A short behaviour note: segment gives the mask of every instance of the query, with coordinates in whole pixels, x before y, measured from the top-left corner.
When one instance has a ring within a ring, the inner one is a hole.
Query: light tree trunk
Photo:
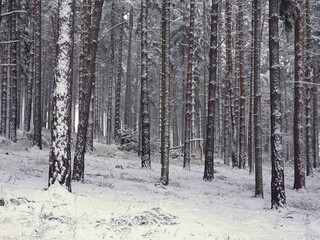
[[[74,4],[74,0],[58,0],[58,29],[57,56],[55,73],[53,99],[52,102],[52,120],[53,122],[51,130],[51,145],[49,161],[49,186],[57,182],[58,183],[66,188],[71,192],[71,152],[70,148],[71,138],[71,108],[72,98],[71,100],[72,79],[71,74],[73,46],[73,23],[74,19],[73,14]]]
[[[190,170],[190,147],[191,127],[192,105],[192,92],[193,70],[193,57],[194,39],[194,35],[195,13],[195,0],[190,0],[189,26],[189,35],[188,46],[187,69],[187,79],[185,99],[185,118],[184,129],[185,133],[184,140],[184,155],[183,168],[189,170]]]

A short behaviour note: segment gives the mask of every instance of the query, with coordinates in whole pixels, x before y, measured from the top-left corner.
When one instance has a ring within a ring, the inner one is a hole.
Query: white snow
[[[222,160],[215,160],[215,179],[211,182],[203,182],[203,163],[197,159],[192,162],[191,171],[182,170],[182,160],[170,160],[170,184],[165,188],[158,184],[160,177],[160,169],[159,158],[153,156],[152,170],[141,170],[139,158],[133,153],[118,151],[116,147],[95,143],[96,151],[91,155],[86,156],[85,179],[84,183],[72,183],[73,194],[58,185],[53,185],[47,191],[49,149],[39,150],[31,147],[31,143],[20,135],[17,145],[0,137],[0,199],[4,199],[5,205],[0,207],[0,239],[105,239],[170,239],[216,239],[221,240],[256,239],[286,239],[290,240],[313,239],[320,239],[320,172],[315,170],[314,177],[306,177],[307,189],[300,191],[292,190],[293,182],[293,167],[286,163],[285,170],[286,193],[288,206],[280,211],[270,209],[270,163],[265,163],[263,168],[265,200],[254,198],[254,176],[248,174],[245,170],[233,169],[222,164]]]

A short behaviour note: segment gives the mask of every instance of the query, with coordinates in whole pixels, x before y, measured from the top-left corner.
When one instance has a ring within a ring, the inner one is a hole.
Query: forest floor
[[[140,160],[135,153],[119,151],[115,145],[109,146],[99,143],[95,144],[95,153],[86,156],[85,179],[83,183],[72,182],[72,194],[59,186],[53,186],[47,189],[49,148],[45,147],[42,151],[31,147],[31,142],[21,137],[16,144],[0,139],[0,239],[39,239],[43,240],[50,239],[83,239],[87,240],[102,239],[121,239],[136,240],[153,239],[236,240],[240,239],[251,240],[265,239],[312,240],[320,239],[320,172],[315,172],[314,176],[306,178],[307,188],[300,191],[293,190],[293,164],[286,164],[285,175],[287,208],[279,210],[270,210],[270,162],[266,162],[263,167],[264,181],[264,199],[254,198],[254,176],[248,174],[247,170],[232,169],[222,163],[218,158],[215,162],[215,179],[211,182],[203,182],[203,164],[200,160],[192,162],[191,171],[182,170],[182,160],[172,160],[170,167],[170,184],[166,187],[159,185],[160,169],[159,156],[154,157],[151,170],[140,169]]]

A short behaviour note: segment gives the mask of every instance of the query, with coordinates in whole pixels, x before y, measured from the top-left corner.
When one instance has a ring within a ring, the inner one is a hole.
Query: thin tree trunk
[[[41,0],[35,0],[34,3],[34,67],[35,71],[34,78],[35,83],[34,92],[34,107],[33,118],[34,130],[33,145],[39,147],[39,149],[42,149],[42,94],[41,87],[42,89],[41,68],[41,33],[42,35],[41,28],[41,13],[42,9],[41,4]]]
[[[187,82],[185,100],[185,125],[184,129],[185,133],[184,144],[184,157],[183,168],[189,170],[190,170],[190,148],[191,126],[192,104],[192,92],[193,70],[193,57],[194,39],[194,35],[195,13],[195,0],[190,0],[189,27],[188,53],[187,64]]]
[[[253,31],[254,37],[254,57],[253,55],[254,63],[253,69],[254,73],[254,131],[255,153],[255,196],[258,197],[263,198],[263,189],[262,166],[262,140],[261,117],[261,90],[260,67],[260,55],[261,41],[260,37],[261,25],[261,0],[253,0],[253,4],[254,12],[253,16],[254,20],[254,27]]]

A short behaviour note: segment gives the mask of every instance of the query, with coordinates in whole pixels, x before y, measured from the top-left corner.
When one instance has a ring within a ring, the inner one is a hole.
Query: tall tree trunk
[[[124,28],[124,24],[121,24],[119,34],[120,40],[119,38],[118,57],[117,78],[116,82],[115,97],[115,112],[114,116],[115,120],[114,127],[114,137],[116,142],[118,142],[120,138],[120,134],[119,132],[121,128],[120,110],[121,106],[121,81],[123,69],[122,68],[122,58],[123,42]],[[121,22],[125,21],[124,20],[124,6],[122,9],[121,18]]]
[[[243,34],[243,26],[244,22],[243,15],[243,7],[244,1],[240,0],[238,0],[238,8],[237,25],[238,39],[238,43],[237,45],[239,53],[238,58],[239,56],[238,63],[239,76],[240,92],[240,114],[239,118],[240,122],[239,121],[240,126],[239,135],[239,168],[245,168],[246,164],[246,149],[245,151],[246,144],[246,140],[245,117],[245,87],[244,64],[244,57]]]
[[[209,78],[208,101],[207,126],[206,140],[205,153],[205,164],[204,175],[203,179],[206,181],[212,181],[214,174],[214,148],[215,120],[215,95],[217,80],[217,52],[218,54],[217,45],[218,36],[217,38],[218,28],[218,1],[212,0],[211,19],[211,33],[210,40],[209,63]]]
[[[129,30],[128,45],[127,66],[126,78],[125,95],[125,104],[124,123],[125,127],[132,129],[133,127],[132,122],[133,124],[132,115],[132,79],[132,72],[131,68],[132,64],[132,41],[133,21],[133,7],[130,8],[129,19]]]
[[[52,114],[51,143],[49,162],[49,186],[57,182],[66,188],[71,192],[71,152],[70,148],[71,140],[71,105],[72,101],[71,97],[72,81],[71,73],[73,46],[73,23],[74,19],[73,14],[74,4],[74,0],[58,0],[58,29],[57,56],[54,84],[54,88],[52,104],[53,109]]]
[[[90,102],[92,102],[87,99],[91,99],[94,77],[95,79],[96,59],[96,55],[98,44],[98,36],[100,25],[101,16],[103,3],[103,0],[95,0],[92,13],[90,13],[90,0],[89,1],[86,18],[85,21],[86,29],[90,29],[84,43],[88,53],[84,61],[88,72],[83,75],[83,78],[81,99],[79,103],[79,120],[74,161],[73,175],[72,178],[77,181],[84,181],[84,164],[85,146],[87,135],[88,124],[89,118]]]
[[[10,66],[10,85],[11,89],[10,94],[10,99],[11,101],[10,108],[9,132],[10,140],[16,143],[17,139],[17,84],[17,53],[18,47],[17,24],[17,13],[13,13],[10,17],[10,62],[9,60]],[[17,11],[17,2],[14,0],[9,3],[11,9],[9,10],[13,11]]]
[[[151,169],[150,148],[150,127],[149,106],[149,94],[148,83],[149,79],[148,70],[148,62],[147,31],[147,15],[148,11],[147,4],[147,0],[142,0],[141,3],[141,62],[141,107],[140,105],[141,111],[141,160],[142,168]]]
[[[317,71],[318,66],[314,66],[313,69],[314,74],[313,77],[313,82],[314,84],[312,88],[312,92],[313,110],[313,145],[314,153],[313,158],[314,156],[313,162],[313,166],[314,168],[318,168],[319,166],[319,129],[318,118],[319,120],[318,113],[318,89],[316,84],[319,84],[317,76],[319,74]]]
[[[254,146],[255,152],[255,196],[258,197],[263,198],[263,188],[262,165],[262,140],[261,117],[261,90],[260,67],[260,55],[261,41],[260,37],[261,25],[261,0],[253,0],[253,9],[254,27],[253,31],[254,37],[254,54],[253,58],[254,62],[253,68],[254,78],[254,136],[255,148]]]
[[[185,122],[184,129],[185,133],[184,144],[184,155],[183,168],[189,170],[190,170],[190,148],[191,126],[192,104],[192,93],[193,71],[193,59],[194,37],[195,14],[195,0],[190,0],[189,26],[189,34],[188,47],[187,70],[187,82],[185,98]]]
[[[302,65],[303,67],[303,50],[302,52],[303,44],[303,15],[302,8],[304,1],[302,0],[298,0],[297,15],[294,24],[294,32],[295,40],[294,44],[295,58],[294,96],[294,159],[294,189],[300,189],[305,187],[305,165],[304,156],[305,158],[304,149],[304,142],[305,140],[303,128],[304,128],[303,121],[303,86],[301,82],[304,79]]]
[[[161,90],[161,117],[160,122],[161,132],[160,130],[161,138],[161,165],[162,163],[161,172],[161,183],[164,185],[168,185],[169,181],[169,148],[170,144],[169,140],[170,134],[170,129],[169,122],[170,124],[169,115],[169,82],[170,84],[169,75],[170,77],[169,70],[170,61],[169,56],[169,34],[169,23],[170,25],[169,14],[170,0],[162,0],[162,6],[161,29],[161,87],[160,92]]]
[[[225,133],[224,144],[224,163],[230,166],[231,150],[230,146],[231,142],[231,129],[230,120],[231,116],[230,111],[230,90],[231,86],[230,86],[232,70],[232,35],[231,33],[232,29],[231,10],[232,6],[231,5],[230,0],[226,0],[226,4],[225,8],[226,16],[225,26],[226,30],[226,58],[225,81],[225,99],[224,122],[224,129]]]
[[[111,21],[110,42],[111,47],[110,52],[110,58],[109,73],[108,92],[107,113],[107,131],[106,144],[111,144],[112,140],[112,104],[113,94],[114,74],[114,69],[115,63],[114,65],[115,57],[115,33],[114,29],[115,23],[115,2],[116,1],[112,0],[111,7]]]
[[[272,165],[271,194],[271,208],[276,207],[274,208],[284,207],[286,202],[284,180],[284,166],[283,155],[282,132],[282,122],[281,99],[280,72],[279,55],[279,32],[278,28],[279,22],[279,1],[275,0],[269,0],[269,50],[270,54],[269,58],[270,64],[270,95],[271,117],[271,161]]]
[[[305,131],[306,137],[306,175],[308,176],[313,175],[313,148],[312,141],[313,143],[312,136],[313,138],[312,131],[312,118],[312,101],[311,97],[312,85],[311,87],[312,79],[312,68],[310,52],[311,51],[311,32],[310,11],[309,0],[305,0],[305,58],[306,56],[305,63],[305,71],[306,93],[306,102],[305,100],[306,108],[306,123],[305,121],[306,127]]]
[[[34,78],[35,83],[34,92],[34,107],[33,118],[34,130],[33,145],[39,147],[39,149],[42,149],[42,94],[41,87],[42,83],[41,74],[41,21],[41,0],[34,0],[34,67],[35,71]]]

